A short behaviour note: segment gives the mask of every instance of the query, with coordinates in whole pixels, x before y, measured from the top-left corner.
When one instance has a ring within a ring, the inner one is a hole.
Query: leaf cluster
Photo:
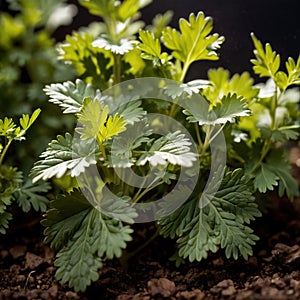
[[[14,157],[9,157],[13,164],[17,164],[21,165],[22,171],[27,174],[35,158],[47,144],[51,137],[67,126],[71,126],[69,119],[56,120],[57,109],[47,103],[46,96],[43,92],[43,87],[49,83],[73,78],[74,72],[57,59],[55,47],[55,42],[52,36],[56,28],[61,25],[61,20],[69,19],[67,15],[59,18],[55,25],[52,21],[54,17],[57,19],[57,14],[67,8],[71,8],[62,0],[35,0],[31,1],[15,0],[10,0],[8,9],[0,11],[0,24],[2,31],[0,39],[0,118],[4,119],[7,116],[12,115],[21,117],[23,113],[27,114],[33,111],[38,107],[47,112],[40,120],[40,126],[33,128],[30,134],[32,138],[31,142],[26,148],[20,147],[16,149]]]
[[[131,225],[139,216],[138,204],[146,211],[149,203],[172,193],[179,183],[179,198],[173,197],[171,201],[162,202],[153,212],[160,234],[177,240],[179,258],[200,261],[219,249],[224,249],[227,258],[249,257],[252,253],[252,247],[258,238],[250,227],[250,222],[261,216],[255,196],[274,190],[277,186],[279,196],[287,195],[291,199],[299,194],[297,184],[291,175],[284,143],[298,138],[299,124],[299,91],[289,88],[299,84],[299,62],[289,58],[286,64],[286,72],[279,71],[280,58],[267,43],[266,47],[252,34],[256,58],[252,60],[254,72],[271,80],[261,84],[255,84],[249,73],[230,75],[229,71],[220,68],[208,70],[208,78],[184,82],[189,68],[196,60],[218,60],[217,52],[224,40],[222,36],[213,32],[213,21],[202,12],[179,21],[179,29],[169,27],[170,13],[157,17],[151,26],[145,27],[138,19],[140,9],[151,1],[126,0],[118,2],[111,0],[80,0],[81,4],[102,20],[66,37],[66,41],[59,46],[59,58],[75,67],[78,77],[75,82],[70,81],[48,84],[43,91],[50,97],[49,101],[59,106],[65,114],[69,114],[77,124],[74,134],[59,135],[48,146],[32,169],[31,174],[34,182],[41,180],[51,180],[59,185],[59,191],[52,202],[43,222],[47,242],[58,251],[56,263],[58,279],[63,283],[67,283],[77,291],[84,291],[91,282],[97,280],[103,259],[121,256],[133,232]],[[226,141],[226,149],[216,149],[227,156],[226,166],[210,169],[214,156],[209,146],[222,135]],[[160,78],[158,87],[140,86],[127,79],[152,76]],[[172,103],[148,97],[151,88],[162,96],[172,99]],[[185,128],[168,132],[170,119],[175,120]],[[126,96],[122,92],[119,83],[128,83]],[[176,209],[172,209],[182,197],[187,200]],[[190,191],[188,184],[192,177],[196,187]],[[167,115],[166,119],[155,117],[155,113]],[[111,94],[109,88],[115,85],[119,86]]]
[[[40,109],[35,110],[31,116],[23,114],[19,121],[20,127],[15,123],[12,118],[8,118],[0,119],[0,233],[5,234],[8,227],[8,223],[13,217],[12,213],[9,211],[9,207],[15,200],[24,212],[28,212],[32,208],[37,211],[46,211],[48,201],[44,194],[50,189],[50,185],[45,182],[41,182],[34,184],[29,180],[24,184],[23,173],[16,168],[4,163],[4,159],[8,152],[9,147],[14,140],[20,141],[25,139],[24,135],[37,118],[40,112]]]

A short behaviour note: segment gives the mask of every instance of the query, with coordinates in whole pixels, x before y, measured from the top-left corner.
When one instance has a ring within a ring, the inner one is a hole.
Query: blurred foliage
[[[47,102],[43,89],[46,84],[73,78],[73,70],[57,59],[55,40],[52,36],[57,27],[70,21],[74,15],[74,6],[66,5],[63,0],[7,0],[7,3],[1,3],[2,7],[9,8],[0,12],[0,25],[2,32],[0,36],[0,118],[7,116],[19,116],[23,113],[30,113],[38,107],[42,110],[39,126],[35,126],[28,136],[30,143],[24,143],[25,147],[19,147],[8,159],[11,164],[22,162],[21,168],[27,173],[33,161],[50,140],[55,136],[57,132],[69,127],[71,121],[67,118],[57,118],[58,109]]]
[[[10,205],[15,202],[19,205],[24,212],[28,212],[32,208],[37,211],[46,211],[48,200],[43,194],[47,192],[50,188],[50,184],[43,182],[33,183],[29,179],[24,182],[22,172],[18,170],[18,168],[5,164],[4,162],[6,154],[11,145],[15,141],[21,141],[25,139],[25,135],[27,131],[32,125],[40,114],[40,109],[36,109],[32,115],[22,114],[22,116],[19,120],[19,124],[15,123],[12,118],[5,117],[4,119],[0,119],[0,234],[5,234],[8,227],[9,221],[13,218],[13,214],[10,209]]]

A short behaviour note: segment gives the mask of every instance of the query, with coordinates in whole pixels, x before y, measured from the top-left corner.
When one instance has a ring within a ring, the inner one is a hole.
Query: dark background
[[[270,42],[274,50],[281,54],[282,59],[286,60],[289,55],[296,59],[300,52],[300,0],[181,0],[154,0],[153,3],[142,10],[142,18],[148,25],[157,13],[162,13],[168,10],[172,10],[174,14],[171,25],[177,28],[179,17],[187,18],[191,12],[197,13],[202,10],[206,16],[211,16],[214,21],[214,32],[219,34],[225,36],[226,40],[220,50],[220,60],[215,62],[201,62],[193,65],[188,77],[193,78],[205,78],[208,68],[221,66],[231,71],[231,73],[240,73],[246,70],[252,73],[252,67],[249,61],[253,56],[253,47],[250,33],[253,32],[263,43]],[[97,20],[97,17],[91,17],[84,8],[79,8],[79,12],[74,21],[72,28],[75,29],[83,25],[87,25],[91,20]],[[56,33],[57,40],[62,40],[65,34],[70,32],[70,27],[60,28]],[[71,0],[70,3],[77,3],[77,0]]]
[[[219,34],[225,36],[226,40],[219,52],[220,54],[220,60],[215,62],[208,62],[204,61],[193,65],[188,77],[193,78],[205,78],[208,68],[217,67],[221,66],[231,71],[231,73],[240,73],[246,70],[252,73],[252,67],[249,61],[253,56],[253,45],[249,34],[253,32],[263,43],[270,42],[274,50],[280,53],[283,60],[290,56],[297,58],[299,54],[300,38],[300,0],[189,0],[153,0],[153,3],[142,10],[142,19],[149,25],[154,17],[157,13],[162,13],[168,10],[173,10],[174,14],[171,26],[177,27],[179,17],[187,18],[191,12],[203,11],[206,16],[211,16],[214,21],[214,32]],[[60,27],[55,33],[55,37],[58,41],[62,41],[67,33],[71,33],[72,30],[88,24],[93,20],[98,20],[96,16],[92,16],[83,8],[79,6],[79,13],[75,18],[72,26],[64,27]],[[5,0],[0,0],[0,9],[5,9]],[[69,3],[78,4],[77,0],[68,0]]]

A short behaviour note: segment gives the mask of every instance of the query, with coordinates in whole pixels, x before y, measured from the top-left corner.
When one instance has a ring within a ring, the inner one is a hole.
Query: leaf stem
[[[200,135],[199,127],[197,122],[195,122],[194,125],[195,129],[198,142],[200,147],[203,147],[203,143]]]
[[[133,204],[135,204],[146,194],[153,189],[157,187],[165,181],[159,181],[159,182],[153,185],[151,185],[148,187],[141,193],[136,197],[134,197]],[[151,184],[155,182],[153,180],[153,182]]]
[[[180,79],[180,82],[183,82],[187,73],[188,70],[190,66],[190,63],[189,62],[185,62],[183,67]]]
[[[105,148],[102,142],[98,142],[98,143],[100,147],[100,149],[104,159],[107,160],[107,157]]]
[[[206,135],[205,138],[202,148],[200,156],[203,156],[205,153],[210,144],[211,135],[213,131],[214,127],[210,126],[212,125],[207,125]]]
[[[113,70],[114,74],[114,83],[115,85],[121,82],[121,56],[118,54],[113,53],[115,54],[113,54],[114,60]]]
[[[8,151],[8,149],[13,140],[11,139],[9,139],[2,152],[0,158],[0,166],[2,165],[3,161],[7,151]]]
[[[275,93],[273,97],[272,96],[271,110],[270,108],[271,124],[271,136],[267,138],[264,142],[264,144],[261,153],[260,159],[259,159],[249,173],[253,175],[255,172],[259,167],[265,158],[271,148],[272,144],[272,132],[276,130],[277,130],[276,110],[277,109],[279,96],[280,96],[278,92],[278,88],[276,87]]]
[[[224,123],[214,135],[214,136],[210,138],[209,143],[211,143],[219,134],[223,129],[224,128],[226,124]]]

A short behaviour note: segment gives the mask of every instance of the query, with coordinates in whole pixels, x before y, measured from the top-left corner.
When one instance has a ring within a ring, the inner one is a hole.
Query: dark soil
[[[285,199],[279,199],[271,194],[272,204],[269,212],[253,224],[256,234],[261,238],[254,249],[254,256],[247,261],[242,260],[227,260],[222,251],[212,255],[206,260],[196,263],[187,263],[178,268],[168,259],[172,254],[172,241],[159,238],[154,241],[125,265],[116,260],[105,262],[105,266],[100,271],[100,279],[91,285],[84,294],[73,292],[68,286],[59,284],[54,278],[55,270],[53,266],[54,252],[42,243],[42,229],[39,223],[40,217],[35,214],[21,215],[14,220],[7,235],[0,238],[0,299],[95,299],[99,300],[108,299],[126,300],[131,299],[137,300],[164,299],[196,300],[207,299],[260,299],[285,300],[300,299],[300,198],[291,203]],[[136,228],[136,239],[129,248],[133,248],[147,240],[152,231],[146,230],[153,225],[146,224]],[[300,179],[300,168],[295,166],[294,173]]]

